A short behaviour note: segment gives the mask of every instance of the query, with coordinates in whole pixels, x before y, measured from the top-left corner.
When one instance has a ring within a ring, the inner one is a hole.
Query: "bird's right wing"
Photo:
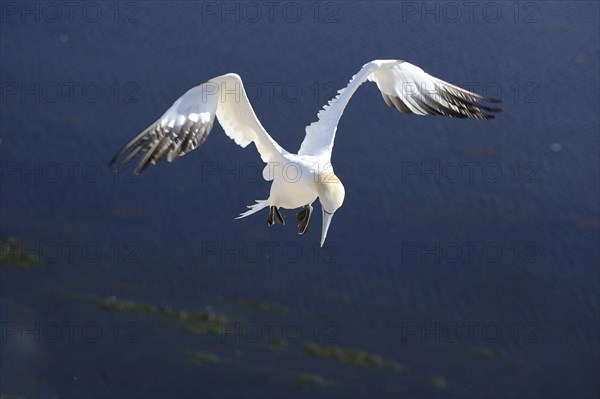
[[[191,89],[182,96],[156,121],[126,144],[113,158],[109,165],[119,169],[132,160],[138,155],[142,154],[134,173],[140,174],[149,163],[153,164],[165,158],[170,162],[198,147],[205,141],[212,128],[215,115],[229,138],[242,147],[246,147],[249,143],[254,142],[261,157],[265,163],[278,161],[280,154],[286,153],[268,134],[258,120],[249,102],[240,77],[236,74],[227,74],[215,78]]]

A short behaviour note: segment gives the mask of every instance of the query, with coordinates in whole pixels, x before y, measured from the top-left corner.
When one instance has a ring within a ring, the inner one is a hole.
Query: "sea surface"
[[[599,395],[600,168],[599,161],[599,3],[590,1],[459,2],[375,1],[285,2],[110,1],[72,2],[3,1],[0,10],[0,236],[2,243],[0,302],[1,318],[0,395],[11,398],[417,398],[591,398]],[[339,123],[332,162],[346,190],[346,201],[333,220],[325,247],[319,248],[321,216],[318,203],[305,236],[297,236],[295,210],[283,210],[287,225],[266,226],[267,210],[241,220],[233,219],[257,199],[267,199],[270,185],[260,178],[262,163],[253,145],[242,150],[216,124],[205,145],[170,164],[161,163],[134,177],[131,166],[116,175],[107,165],[116,150],[161,115],[185,90],[228,71],[241,75],[260,122],[283,147],[295,153],[319,109],[366,63],[374,59],[403,59],[419,66],[432,75],[501,101],[504,112],[490,121],[404,115],[386,106],[374,83],[364,84],[353,97]]]

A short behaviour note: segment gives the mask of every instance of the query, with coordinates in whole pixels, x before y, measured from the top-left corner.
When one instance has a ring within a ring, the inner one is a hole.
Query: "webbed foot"
[[[268,226],[270,226],[276,223],[280,224],[285,225],[285,221],[283,217],[276,206],[271,206],[269,212],[268,221],[267,219]]]
[[[313,209],[312,205],[308,204],[306,205],[305,205],[301,211],[296,214],[296,217],[299,223],[298,228],[298,235],[302,235],[306,233],[311,214]]]

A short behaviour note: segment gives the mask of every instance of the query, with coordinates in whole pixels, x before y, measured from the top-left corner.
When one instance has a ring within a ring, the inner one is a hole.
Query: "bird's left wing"
[[[133,160],[137,155],[142,154],[134,173],[140,174],[148,164],[153,164],[165,158],[170,162],[200,146],[206,139],[211,130],[216,116],[227,135],[239,145],[245,148],[249,143],[254,142],[262,160],[266,163],[277,160],[279,155],[285,152],[267,133],[258,120],[249,102],[240,77],[236,74],[227,74],[215,78],[189,90],[182,96],[156,121],[135,137],[115,155],[110,164],[118,169]]]
[[[318,114],[318,120],[306,127],[306,134],[298,155],[308,155],[321,157],[330,160],[338,123],[349,100],[361,84],[368,80],[376,83],[387,105],[395,108],[404,113],[420,115],[440,115],[460,118],[493,119],[494,113],[502,110],[486,106],[481,102],[500,102],[499,100],[488,98],[471,92],[429,75],[420,68],[407,62],[398,60],[375,60],[364,65],[362,69],[351,79],[347,87],[340,90],[338,95],[327,104]]]

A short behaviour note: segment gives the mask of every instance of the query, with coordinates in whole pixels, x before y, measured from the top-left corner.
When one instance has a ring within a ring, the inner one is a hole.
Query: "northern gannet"
[[[334,172],[330,161],[338,122],[348,102],[359,86],[367,80],[376,83],[386,104],[408,114],[425,115],[440,115],[461,118],[492,119],[502,109],[485,106],[482,102],[497,103],[501,100],[484,97],[431,76],[415,65],[399,60],[375,60],[366,64],[349,82],[318,114],[318,120],[307,126],[305,137],[297,154],[286,151],[267,133],[257,118],[248,99],[240,77],[235,72],[216,77],[191,89],[178,99],[162,116],[124,146],[114,157],[110,163],[117,170],[134,159],[138,154],[142,155],[133,173],[139,174],[150,164],[166,159],[170,162],[200,146],[206,139],[212,128],[216,116],[227,136],[244,148],[253,142],[266,165],[263,171],[263,179],[272,182],[269,199],[258,201],[235,219],[244,218],[269,206],[268,225],[276,223],[286,224],[278,208],[293,209],[303,207],[297,214],[299,235],[306,232],[313,208],[312,204],[318,196],[322,209],[323,220],[320,245],[323,246],[333,215],[342,205],[345,195],[344,187]]]

